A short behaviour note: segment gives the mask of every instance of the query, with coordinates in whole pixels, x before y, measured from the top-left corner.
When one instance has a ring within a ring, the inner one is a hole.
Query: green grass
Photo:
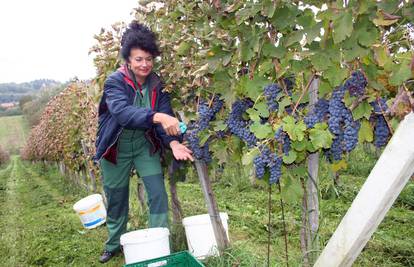
[[[17,157],[13,157],[9,166],[0,170],[0,228],[2,234],[0,238],[0,266],[99,266],[97,259],[102,250],[106,235],[106,229],[102,226],[92,230],[84,230],[77,216],[72,209],[72,205],[78,200],[88,194],[60,175],[55,167],[46,168],[39,164],[24,163]],[[213,187],[220,210],[229,213],[229,228],[231,247],[225,251],[221,257],[206,259],[205,266],[266,266],[267,250],[267,240],[270,229],[271,239],[270,254],[271,266],[285,266],[283,227],[279,193],[274,190],[272,194],[272,212],[270,228],[267,224],[268,204],[267,186],[259,182],[252,186],[250,180],[244,175],[230,175],[234,169],[228,168],[224,172],[224,177],[214,179]],[[353,266],[414,266],[414,184],[412,180],[405,188]],[[320,226],[319,237],[322,249],[327,242],[364,182],[375,162],[376,154],[360,148],[349,156],[349,167],[335,184],[328,166],[323,162],[320,168],[321,176]],[[302,261],[299,238],[300,222],[300,198],[293,196],[285,197],[285,216],[288,236],[289,266],[300,266]],[[178,184],[178,190],[185,217],[207,212],[200,187],[192,174],[186,182]],[[135,194],[137,181],[135,177],[131,183],[130,219],[128,229],[133,230],[147,227],[146,214],[139,205]],[[179,226],[173,226],[172,239],[174,251],[182,250],[186,246],[182,230]],[[123,258],[119,256],[105,266],[122,266]]]
[[[7,117],[0,117],[0,146],[12,154],[19,154],[19,150],[24,146],[27,135],[29,131],[26,121],[23,116],[9,116]]]

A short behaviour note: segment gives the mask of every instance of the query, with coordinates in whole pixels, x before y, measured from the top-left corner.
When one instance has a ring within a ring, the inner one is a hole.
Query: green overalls
[[[125,233],[128,219],[129,201],[129,185],[131,168],[135,167],[139,176],[143,180],[147,194],[147,198],[149,209],[149,227],[168,227],[168,198],[166,193],[160,160],[160,156],[158,152],[151,156],[150,151],[151,144],[145,138],[143,129],[123,129],[118,142],[117,164],[116,165],[103,158],[100,163],[104,182],[104,189],[107,199],[108,206],[107,213],[107,225],[109,236],[105,247],[107,251],[114,252],[120,249],[120,236]],[[138,90],[134,105],[141,107],[151,107],[150,103],[148,86],[145,83],[142,87],[142,97]]]

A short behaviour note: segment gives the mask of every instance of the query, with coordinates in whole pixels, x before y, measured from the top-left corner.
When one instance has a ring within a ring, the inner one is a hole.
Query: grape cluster
[[[342,155],[343,151],[342,147],[343,137],[344,139],[343,133],[339,133],[341,134],[336,135],[334,139],[333,140],[331,147],[328,151],[327,149],[327,156],[329,159],[331,155],[333,159],[333,160],[337,161],[342,159]]]
[[[384,117],[382,116],[377,116],[374,132],[374,145],[377,147],[382,147],[386,145],[388,141],[390,134],[390,132],[387,124]]]
[[[291,148],[291,142],[289,137],[287,133],[286,135],[286,132],[282,131],[282,128],[279,128],[276,132],[274,137],[276,141],[280,144],[282,144],[282,151],[284,155],[288,155]]]
[[[361,71],[357,70],[352,73],[350,78],[346,81],[344,85],[345,87],[349,92],[351,96],[361,96],[365,93],[365,89],[367,85],[367,81],[364,75]]]
[[[220,111],[223,105],[223,102],[217,94],[213,99],[211,105],[209,105],[209,101],[201,100],[198,107],[198,120],[188,126],[188,130],[185,138],[188,142],[194,155],[198,160],[202,160],[208,163],[212,161],[211,155],[209,149],[209,141],[205,142],[204,146],[200,146],[200,141],[198,135],[199,132],[204,130],[208,128],[209,122],[215,119],[215,115]]]
[[[353,150],[356,146],[358,142],[358,134],[360,127],[360,122],[358,121],[352,121],[354,122],[346,123],[346,124],[344,128],[344,138],[343,136],[344,142],[344,151],[349,152]]]
[[[255,157],[253,163],[254,163],[256,175],[259,179],[263,177],[265,173],[266,169],[267,166],[269,169],[270,176],[269,181],[270,184],[276,183],[278,182],[280,178],[282,173],[281,170],[282,162],[282,158],[277,155],[277,154],[272,152],[267,146],[264,146],[259,148],[261,152],[258,156]]]
[[[335,160],[341,160],[343,152],[351,152],[356,146],[358,142],[358,134],[360,127],[360,122],[353,119],[352,112],[344,105],[343,99],[346,91],[349,90],[350,94],[357,91],[364,93],[360,89],[366,87],[366,80],[362,73],[356,70],[352,75],[345,83],[343,86],[339,86],[333,91],[328,108],[329,115],[328,124],[329,129],[335,136],[328,154]],[[313,122],[313,120],[309,119],[308,122],[310,126]]]
[[[385,101],[385,99],[381,98],[376,101],[374,101],[370,103],[374,110],[374,113],[371,115],[370,120],[374,125],[374,144],[377,148],[382,147],[386,145],[390,136],[390,131],[386,121],[383,114],[387,111],[388,107]]]
[[[374,110],[374,113],[378,115],[381,115],[385,113],[388,109],[388,105],[386,103],[385,99],[381,98],[378,99],[370,103]]]
[[[198,113],[199,117],[198,120],[198,124],[200,131],[204,130],[204,129],[208,128],[209,122],[213,120],[214,120],[215,116],[216,113],[221,110],[221,109],[223,105],[223,101],[216,95],[213,99],[212,103],[210,108],[208,101],[201,100],[199,104],[198,109]]]
[[[322,122],[328,113],[329,109],[329,103],[326,99],[320,98],[316,103],[313,110],[306,115],[304,119],[304,121],[308,128],[312,128],[316,123]]]
[[[227,121],[227,125],[231,133],[237,136],[245,142],[246,142],[248,147],[251,148],[255,146],[257,142],[257,139],[253,133],[251,133],[249,127],[252,121],[247,121],[243,119],[243,115],[247,109],[253,106],[253,102],[249,100],[238,100],[232,105],[232,109],[230,113]]]
[[[264,87],[264,95],[266,99],[269,110],[273,112],[278,110],[279,106],[278,102],[277,101],[277,97],[282,90],[278,84],[270,84]]]

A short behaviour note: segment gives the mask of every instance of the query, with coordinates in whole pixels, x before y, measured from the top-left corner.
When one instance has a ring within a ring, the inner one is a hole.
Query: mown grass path
[[[63,183],[61,178],[57,178],[58,174],[52,171],[44,172],[40,166],[24,163],[17,157],[13,157],[9,165],[4,169],[0,171],[0,218],[0,266],[99,266],[97,258],[102,249],[106,234],[105,226],[89,231],[83,229],[77,216],[72,209],[72,205],[81,197],[82,193],[73,191],[73,186]],[[120,256],[111,263],[104,266],[122,266],[124,260]]]

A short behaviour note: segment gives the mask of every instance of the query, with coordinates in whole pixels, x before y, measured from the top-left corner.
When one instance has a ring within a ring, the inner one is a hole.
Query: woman
[[[104,86],[104,92],[99,105],[99,125],[97,135],[95,160],[99,161],[101,170],[103,174],[104,188],[108,203],[107,214],[107,225],[109,237],[105,245],[105,249],[99,260],[103,263],[111,259],[120,249],[120,237],[126,230],[128,216],[129,182],[131,168],[134,167],[143,181],[147,192],[149,209],[149,227],[168,227],[168,201],[160,161],[160,155],[164,147],[171,148],[174,156],[177,160],[193,160],[192,153],[187,147],[180,143],[178,137],[180,133],[179,122],[174,116],[171,108],[169,94],[162,91],[163,86],[159,77],[152,71],[154,58],[160,55],[155,36],[147,27],[136,22],[132,22],[122,36],[121,45],[121,54],[126,63],[106,79]]]

